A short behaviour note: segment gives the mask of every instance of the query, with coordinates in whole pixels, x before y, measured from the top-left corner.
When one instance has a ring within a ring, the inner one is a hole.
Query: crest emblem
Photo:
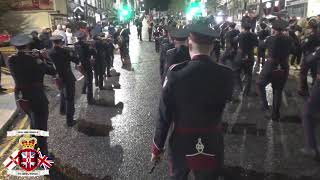
[[[28,171],[32,171],[37,167],[38,161],[37,163],[38,157],[38,152],[36,150],[32,149],[22,149],[21,151],[20,149],[19,156],[20,156],[18,160],[18,164],[23,170]]]
[[[53,161],[49,159],[48,158],[47,156],[42,154],[39,148],[35,149],[35,145],[37,144],[37,140],[35,137],[31,137],[31,139],[28,135],[27,137],[24,136],[19,139],[19,144],[21,145],[21,149],[20,150],[16,150],[10,157],[6,159],[4,163],[3,163],[7,169],[7,173],[14,176],[38,176],[49,175],[49,170],[51,166],[52,168]],[[43,131],[38,130],[34,131],[30,130],[30,134],[34,133],[38,135],[45,135]],[[18,131],[16,132],[11,132],[12,135],[19,133]],[[23,132],[25,131],[20,131]]]

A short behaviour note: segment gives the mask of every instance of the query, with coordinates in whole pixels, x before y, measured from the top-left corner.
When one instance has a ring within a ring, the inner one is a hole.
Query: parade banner
[[[13,136],[28,135],[26,134],[31,135],[38,136],[49,137],[49,133],[48,131],[38,130],[31,129],[28,129],[24,130],[18,130],[8,131],[7,134],[8,138],[9,136]]]
[[[31,177],[42,176],[49,175],[49,170],[35,170],[31,172],[27,172],[22,170],[8,170],[7,173],[9,175],[15,176],[26,177]]]
[[[12,2],[11,7],[13,10],[25,11],[26,10],[52,10],[54,9],[53,0],[13,0],[13,4]]]

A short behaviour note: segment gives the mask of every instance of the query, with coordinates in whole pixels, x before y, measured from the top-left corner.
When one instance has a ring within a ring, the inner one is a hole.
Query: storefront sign
[[[54,8],[53,4],[53,0],[13,0],[11,7],[14,10],[24,11],[25,10],[53,10]]]
[[[284,6],[291,6],[301,4],[306,3],[309,1],[307,0],[286,0],[286,5]]]

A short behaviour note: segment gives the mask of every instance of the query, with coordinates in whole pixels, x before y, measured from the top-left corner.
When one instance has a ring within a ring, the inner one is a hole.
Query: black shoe
[[[66,115],[66,112],[64,111],[60,111],[60,115]]]
[[[86,94],[86,90],[82,90],[82,94]]]
[[[76,123],[76,121],[72,120],[74,121],[67,122],[67,126],[70,127],[74,126]]]

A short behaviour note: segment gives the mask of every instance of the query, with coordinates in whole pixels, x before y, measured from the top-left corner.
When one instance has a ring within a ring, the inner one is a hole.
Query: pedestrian
[[[123,41],[123,43],[125,43],[126,48],[130,49],[129,48],[130,35],[130,31],[128,27],[127,29],[127,25],[123,24],[122,27],[122,29],[120,33],[121,38]]]
[[[103,85],[105,72],[107,65],[106,59],[106,55],[107,51],[106,52],[106,47],[103,42],[101,38],[101,33],[100,35],[96,35],[94,38],[94,44],[95,54],[94,69],[95,85],[97,88],[98,86],[100,90],[105,90],[104,86]],[[110,71],[109,72],[108,70],[107,75],[110,75]]]
[[[186,61],[190,61],[191,60],[189,52],[188,43],[187,41],[189,32],[188,31],[187,29],[181,28],[179,29],[177,29],[172,32],[172,37],[174,41],[174,45],[175,47],[167,51],[166,55],[165,66],[164,70],[163,79],[165,78],[168,70],[172,65],[181,63]]]
[[[79,42],[75,43],[75,50],[78,57],[80,61],[81,65],[82,69],[83,67],[84,77],[84,83],[82,89],[82,94],[87,94],[87,101],[89,105],[91,105],[95,103],[93,96],[93,80],[92,63],[93,53],[91,49],[90,51],[89,45],[85,42],[86,36],[87,35],[83,32],[79,31],[80,32],[75,33],[76,38],[77,36],[78,41]]]
[[[234,61],[234,60],[237,50],[238,47],[237,38],[240,33],[241,32],[237,29],[235,29],[236,25],[236,23],[232,22],[230,23],[229,24],[229,31],[227,31],[225,36],[226,44],[226,49],[223,55],[220,60],[221,63],[225,65],[229,65],[227,66],[232,67],[234,66],[232,65]]]
[[[153,35],[155,42],[155,49],[158,54],[160,51],[160,38],[162,30],[160,27],[156,27],[158,28],[155,28],[155,30],[153,34]]]
[[[172,27],[168,26],[164,31],[164,35],[163,39],[160,44],[160,69],[159,67],[160,74],[161,84],[163,84],[165,75],[163,76],[165,68],[166,60],[166,54],[168,50],[174,48],[173,40],[171,36],[171,32],[173,29]]]
[[[57,25],[57,29],[51,34],[54,35],[59,35],[63,37],[63,41],[65,44],[65,46],[67,42],[67,38],[65,30],[64,30],[62,25]]]
[[[317,63],[317,77],[314,86],[313,86],[309,97],[304,106],[304,110],[302,115],[302,119],[305,137],[305,146],[304,148],[300,150],[303,154],[311,156],[316,160],[320,162],[320,150],[317,145],[315,128],[318,123],[317,120],[316,114],[319,113],[320,101],[320,48],[316,48],[318,49],[313,53],[308,56],[305,62],[308,64],[311,63]]]
[[[270,32],[267,28],[267,24],[266,24],[262,22],[260,25],[261,30],[257,32],[259,42],[258,49],[258,54],[256,66],[260,68],[260,62],[263,66],[265,62],[265,56],[266,52],[265,41],[268,36],[270,36],[271,33]]]
[[[110,36],[109,38],[108,36],[106,44],[107,51],[107,55],[109,55],[110,61],[110,68],[111,68],[115,67],[113,66],[114,58],[114,54],[115,48],[116,50],[114,43],[113,45],[113,40]]]
[[[293,44],[292,39],[288,36],[284,34],[285,29],[289,23],[283,20],[275,20],[272,24],[272,28],[273,32],[271,37],[270,35],[266,40],[266,47],[268,51],[268,58],[260,73],[257,83],[257,91],[261,99],[261,105],[262,103],[261,109],[265,112],[269,110],[269,107],[266,96],[266,87],[270,82],[272,85],[273,99],[272,112],[271,116],[272,120],[280,120],[280,108],[282,101],[282,93],[289,74],[289,57]]]
[[[139,19],[138,18],[136,24],[138,35],[138,40],[139,38],[141,42],[142,40],[142,29],[143,25],[141,20]]]
[[[7,90],[8,89],[3,88],[1,82],[1,75],[2,77],[1,73],[2,75],[1,67],[5,67],[6,65],[4,57],[2,53],[1,52],[0,50],[0,92],[3,92]]]
[[[243,31],[239,34],[238,40],[239,46],[238,51],[236,57],[236,62],[238,66],[237,69],[237,79],[238,88],[239,86],[242,90],[242,86],[241,75],[242,71],[245,76],[245,83],[246,83],[244,88],[243,93],[246,97],[251,92],[252,74],[254,62],[254,48],[258,46],[258,42],[257,35],[251,32],[250,33],[251,24],[247,22],[243,22],[241,26],[242,26]]]
[[[51,29],[49,28],[45,28],[42,30],[42,34],[41,32],[39,39],[41,40],[43,47],[43,48],[47,49],[51,49],[52,47],[52,43],[50,39],[51,35]]]
[[[17,53],[9,57],[8,62],[9,69],[15,83],[15,88],[14,90],[15,98],[18,103],[28,116],[30,120],[30,128],[40,130],[47,131],[47,124],[49,111],[48,110],[48,106],[49,102],[46,95],[43,83],[43,79],[45,74],[52,75],[56,75],[56,72],[53,66],[48,64],[44,61],[39,58],[29,54],[30,50],[28,46],[33,40],[27,35],[18,35],[13,37],[10,41],[11,45],[15,46],[17,50]],[[43,154],[48,154],[47,141],[45,137],[37,137],[37,145],[40,149]]]
[[[50,59],[54,64],[56,68],[58,75],[57,83],[59,87],[60,93],[60,115],[66,115],[67,125],[72,127],[75,123],[74,119],[75,107],[74,103],[75,93],[75,85],[76,79],[72,71],[70,63],[73,62],[78,65],[79,63],[79,59],[72,55],[71,56],[71,52],[63,48],[63,37],[59,35],[56,35],[51,37],[53,44],[53,49],[50,50],[48,54]]]
[[[73,45],[75,43],[75,39],[73,35],[72,30],[69,28],[67,28],[66,31],[66,37],[67,43],[65,44],[69,45]]]
[[[221,119],[224,108],[226,104],[231,98],[233,86],[231,69],[218,64],[210,59],[210,53],[213,47],[213,38],[219,38],[219,34],[214,33],[207,25],[196,24],[191,26],[189,38],[189,51],[192,60],[178,64],[172,65],[169,69],[166,79],[163,85],[162,94],[160,100],[159,113],[160,115],[157,121],[151,151],[151,161],[155,163],[159,161],[164,149],[170,126],[174,128],[170,132],[168,147],[169,175],[173,180],[188,179],[188,174],[192,172],[196,180],[203,179],[217,180],[223,167],[224,155],[223,135],[221,125]]]
[[[149,20],[148,23],[148,28],[149,42],[153,41],[152,40],[152,36],[153,28],[154,24],[152,20]]]
[[[316,72],[317,70],[316,63],[310,64],[307,65],[304,60],[305,60],[307,56],[314,52],[316,47],[320,46],[320,34],[317,29],[318,28],[318,24],[315,19],[311,19],[308,23],[308,26],[311,30],[311,32],[302,43],[301,46],[303,53],[304,57],[302,61],[300,72],[300,86],[298,91],[299,95],[304,96],[308,96],[309,94],[309,90],[307,80],[307,78],[309,70],[311,71],[311,75],[312,79],[313,79],[312,84],[314,84],[316,77]]]
[[[37,31],[33,31],[31,32],[32,40],[33,40],[30,44],[30,49],[35,49],[39,50],[43,49],[43,45],[41,41],[38,36],[39,35]]]

